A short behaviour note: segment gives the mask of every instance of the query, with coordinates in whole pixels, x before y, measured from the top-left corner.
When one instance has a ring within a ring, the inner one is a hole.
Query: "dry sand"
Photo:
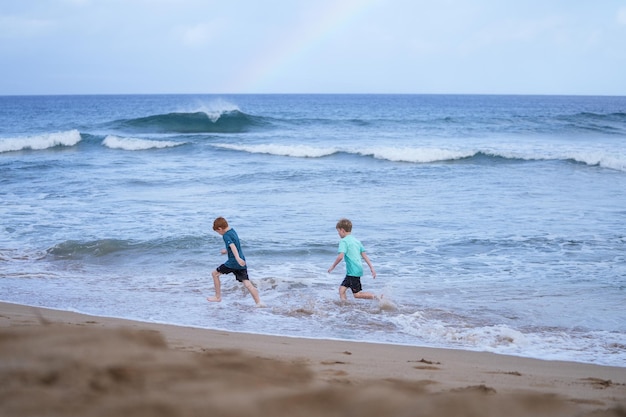
[[[0,416],[230,416],[234,417],[251,416],[357,416],[362,417],[475,416],[485,417],[550,416],[626,416],[626,368],[530,359],[486,353],[378,344],[265,336],[154,324],[90,316],[69,312],[0,303]]]

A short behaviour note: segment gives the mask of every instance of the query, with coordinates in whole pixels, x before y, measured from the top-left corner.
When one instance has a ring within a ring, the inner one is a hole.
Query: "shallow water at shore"
[[[1,300],[101,315],[248,332],[483,350],[525,356],[626,366],[626,234],[626,97],[410,96],[69,96],[61,97],[0,97],[0,128]],[[385,304],[372,301],[339,303],[337,292],[344,271],[325,273],[336,255],[338,237],[334,227],[340,217],[352,218],[355,236],[363,242],[380,275],[374,281],[367,272],[362,281],[365,290],[384,295]],[[221,237],[210,229],[216,216],[225,216],[241,237],[252,280],[259,289],[265,308],[255,309],[251,298],[232,277],[223,277],[223,303],[206,303],[213,290],[210,271],[223,261]]]

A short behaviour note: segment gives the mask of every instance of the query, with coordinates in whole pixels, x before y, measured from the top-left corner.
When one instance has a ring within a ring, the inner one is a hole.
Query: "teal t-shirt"
[[[224,265],[232,269],[246,269],[246,266],[240,266],[235,258],[230,246],[231,243],[234,243],[236,247],[240,257],[245,261],[245,257],[243,253],[240,245],[240,241],[237,234],[232,228],[223,235],[223,239],[226,247],[228,258]]]
[[[366,251],[365,249],[360,241],[351,235],[348,235],[341,239],[339,244],[338,253],[344,253],[344,260],[346,264],[346,275],[360,277],[363,275],[363,270],[361,258],[361,253]]]

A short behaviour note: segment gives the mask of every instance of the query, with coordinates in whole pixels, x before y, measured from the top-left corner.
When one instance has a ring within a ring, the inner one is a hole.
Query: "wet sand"
[[[626,416],[626,368],[556,361],[547,361],[468,351],[340,341],[269,336],[201,329],[90,316],[0,302],[0,416],[283,416],[408,416]]]

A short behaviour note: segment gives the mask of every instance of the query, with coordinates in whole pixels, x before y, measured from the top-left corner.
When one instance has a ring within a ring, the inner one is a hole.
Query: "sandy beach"
[[[431,416],[626,416],[626,369],[569,362],[546,361],[477,352],[327,340],[316,340],[248,334],[129,321],[5,303],[0,303],[0,415],[9,416],[247,416]]]

